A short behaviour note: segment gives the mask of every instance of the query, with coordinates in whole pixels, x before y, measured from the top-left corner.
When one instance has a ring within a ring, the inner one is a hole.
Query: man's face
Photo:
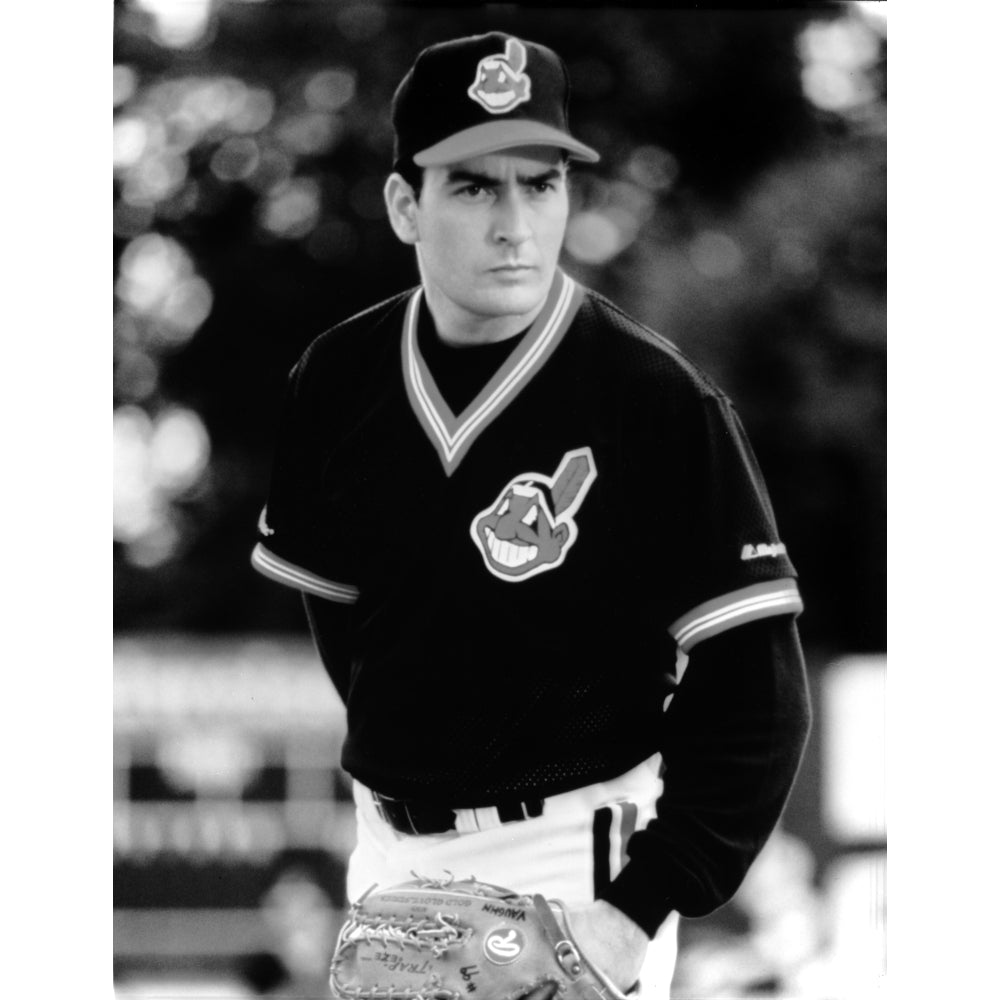
[[[541,147],[526,147],[425,169],[422,192],[414,209],[415,241],[422,277],[429,303],[470,324],[503,317],[523,317],[526,326],[543,305],[554,276],[568,218],[568,197],[565,166],[560,151]]]

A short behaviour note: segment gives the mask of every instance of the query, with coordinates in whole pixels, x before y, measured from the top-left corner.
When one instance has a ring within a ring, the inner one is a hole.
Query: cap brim
[[[600,155],[593,149],[579,142],[560,130],[536,121],[521,119],[510,119],[499,121],[482,123],[459,132],[415,154],[412,161],[420,167],[439,166],[478,156],[499,152],[509,148],[536,145],[555,147],[565,150],[571,158],[593,163],[600,161]]]

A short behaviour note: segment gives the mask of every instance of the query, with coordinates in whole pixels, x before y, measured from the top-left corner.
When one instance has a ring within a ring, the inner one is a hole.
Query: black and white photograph
[[[887,5],[885,0],[756,5],[421,4],[383,0],[115,0],[113,18],[113,994],[122,1000],[741,1000],[875,1000],[887,979],[886,685],[887,668]]]

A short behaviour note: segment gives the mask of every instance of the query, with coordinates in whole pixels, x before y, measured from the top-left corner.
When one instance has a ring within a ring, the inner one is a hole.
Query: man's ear
[[[384,187],[384,197],[390,222],[395,233],[402,242],[408,244],[416,244],[420,239],[416,220],[417,198],[411,185],[398,173],[394,172],[388,178]]]

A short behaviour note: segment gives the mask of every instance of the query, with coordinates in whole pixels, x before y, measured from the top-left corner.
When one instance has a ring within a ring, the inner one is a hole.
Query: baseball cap
[[[396,164],[411,159],[418,167],[437,166],[518,146],[541,145],[564,149],[571,158],[597,163],[600,154],[571,136],[568,129],[569,75],[561,58],[549,48],[498,31],[439,43],[423,49],[396,90],[392,105]]]

